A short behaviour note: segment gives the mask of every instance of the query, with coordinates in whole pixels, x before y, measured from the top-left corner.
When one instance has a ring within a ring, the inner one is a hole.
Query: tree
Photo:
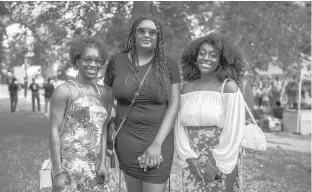
[[[309,1],[301,5],[292,2],[215,2],[214,9],[209,19],[206,17],[202,19],[209,20],[209,25],[205,26],[203,32],[210,31],[213,25],[215,29],[229,38],[241,49],[245,58],[250,66],[250,70],[259,69],[267,69],[269,63],[273,63],[279,66],[285,71],[290,70],[297,63],[301,61],[301,52],[311,53],[310,45],[311,43],[311,11],[308,7],[312,5]]]
[[[159,18],[164,25],[165,45],[166,53],[179,62],[182,53],[186,45],[198,35],[203,35],[213,30],[218,31],[229,38],[241,49],[251,71],[258,69],[266,69],[270,62],[274,62],[287,71],[296,69],[296,63],[300,63],[301,53],[311,54],[311,2],[184,2],[154,1],[148,2],[109,1],[105,2],[0,2],[0,25],[3,20],[1,15],[9,15],[11,23],[18,23],[26,30],[18,34],[18,38],[13,39],[15,46],[10,46],[5,50],[10,56],[0,58],[9,59],[23,57],[23,51],[33,51],[35,55],[32,63],[46,67],[55,63],[60,63],[62,73],[70,67],[68,55],[70,44],[73,38],[83,35],[90,35],[95,36],[105,41],[112,54],[125,48],[129,29],[134,19],[143,14],[150,14]],[[0,54],[3,53],[2,42],[5,37],[5,26],[0,28]],[[33,44],[25,47],[25,38],[27,34],[34,38]]]

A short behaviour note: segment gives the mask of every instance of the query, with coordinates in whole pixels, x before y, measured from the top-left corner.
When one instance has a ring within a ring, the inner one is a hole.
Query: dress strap
[[[94,81],[92,81],[94,84],[97,90],[98,94],[99,96],[100,94],[100,93],[99,89],[97,85]]]
[[[81,93],[81,90],[76,83],[72,80],[68,80],[68,82],[72,82],[77,88],[80,93]]]

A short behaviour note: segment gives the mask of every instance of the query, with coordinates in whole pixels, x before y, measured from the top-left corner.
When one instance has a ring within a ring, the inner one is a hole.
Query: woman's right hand
[[[189,158],[187,159],[186,160],[187,164],[188,163],[190,170],[195,176],[197,179],[198,180],[202,180],[204,183],[203,168],[198,160],[199,159],[193,158]]]
[[[66,173],[61,173],[63,174],[57,175],[57,176],[53,178],[52,191],[53,192],[63,192],[65,189],[65,185],[69,185],[70,182],[69,181],[65,174]]]

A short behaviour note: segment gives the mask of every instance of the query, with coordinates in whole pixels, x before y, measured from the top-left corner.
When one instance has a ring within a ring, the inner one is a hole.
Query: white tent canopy
[[[267,71],[263,71],[256,69],[256,72],[260,75],[280,75],[284,74],[283,70],[279,67],[277,66],[269,65],[268,69]]]

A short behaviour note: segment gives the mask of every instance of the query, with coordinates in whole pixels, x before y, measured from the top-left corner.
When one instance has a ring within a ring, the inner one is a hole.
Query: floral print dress
[[[107,117],[107,112],[100,102],[100,93],[95,83],[95,85],[98,91],[98,95],[85,94],[81,92],[80,88],[72,80],[71,82],[76,86],[79,91],[79,95],[77,97],[70,101],[65,118],[65,122],[61,136],[61,147],[62,167],[66,170],[70,180],[70,185],[66,185],[65,192],[87,191],[89,192],[106,191],[107,186],[102,185],[98,185],[95,179],[95,175],[96,164],[99,160],[99,154],[100,148],[102,127],[104,122]]]

